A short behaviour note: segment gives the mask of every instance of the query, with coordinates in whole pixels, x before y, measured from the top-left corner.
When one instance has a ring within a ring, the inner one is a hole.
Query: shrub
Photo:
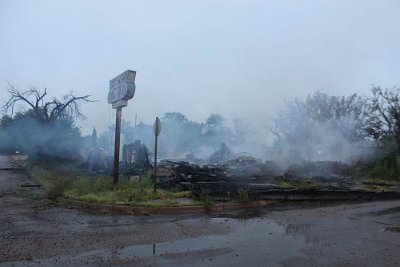
[[[49,185],[47,189],[48,194],[49,198],[55,199],[55,198],[63,196],[65,191],[71,186],[71,181],[66,179],[59,178],[55,178]]]
[[[210,191],[206,189],[202,189],[200,194],[199,199],[200,201],[207,211],[209,211],[213,208],[215,204],[211,195],[210,196]]]

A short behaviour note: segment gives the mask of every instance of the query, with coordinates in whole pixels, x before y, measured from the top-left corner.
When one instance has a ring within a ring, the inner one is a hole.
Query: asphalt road
[[[113,214],[109,215],[95,214],[51,205],[42,189],[33,187],[20,187],[37,184],[28,175],[5,156],[0,156],[0,266],[190,266],[364,266],[400,266],[400,201],[328,203],[323,204],[319,203],[294,205],[278,205],[260,209],[212,214],[134,216]]]

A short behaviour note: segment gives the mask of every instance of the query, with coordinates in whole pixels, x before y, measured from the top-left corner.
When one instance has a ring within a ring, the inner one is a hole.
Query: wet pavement
[[[398,231],[400,224],[400,201],[328,203],[304,203],[296,205],[277,205],[266,208],[210,214],[133,216],[114,214],[98,214],[55,206],[48,202],[42,189],[34,187],[21,187],[21,184],[36,184],[27,174],[15,167],[7,157],[0,157],[0,266],[140,266],[351,266],[400,266],[400,235]]]

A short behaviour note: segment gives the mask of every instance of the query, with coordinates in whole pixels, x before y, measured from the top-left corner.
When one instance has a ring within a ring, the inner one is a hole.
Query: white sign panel
[[[114,108],[122,107],[126,106],[129,99],[133,98],[135,91],[135,79],[136,73],[135,71],[127,70],[110,81],[109,86],[108,103],[112,104],[113,109]]]

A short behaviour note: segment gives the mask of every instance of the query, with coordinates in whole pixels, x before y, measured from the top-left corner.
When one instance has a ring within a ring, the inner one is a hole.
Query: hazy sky
[[[107,103],[109,80],[127,69],[136,70],[136,94],[123,111],[123,118],[133,121],[135,112],[146,123],[152,123],[155,117],[169,111],[178,111],[187,115],[189,119],[203,121],[210,113],[220,113],[229,120],[239,117],[265,127],[276,111],[283,108],[286,100],[305,96],[317,90],[333,95],[368,94],[372,84],[388,87],[400,85],[400,1],[349,1],[299,1],[244,1],[189,1],[10,1],[0,0],[0,102],[4,103],[7,97],[6,89],[8,81],[23,89],[29,86],[47,87],[49,94],[59,96],[72,90],[76,95],[91,94],[98,102],[89,105],[83,109],[88,118],[82,125],[85,132],[90,132],[94,125],[100,130],[114,121],[114,112]]]

